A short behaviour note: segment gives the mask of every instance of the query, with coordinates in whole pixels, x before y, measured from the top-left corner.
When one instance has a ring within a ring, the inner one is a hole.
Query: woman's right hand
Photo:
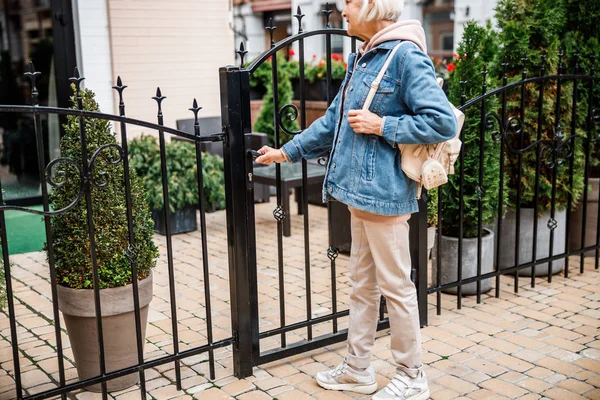
[[[257,151],[262,155],[254,160],[258,163],[269,165],[273,163],[280,163],[286,161],[286,159],[281,149],[274,149],[267,146],[263,146],[263,147]]]

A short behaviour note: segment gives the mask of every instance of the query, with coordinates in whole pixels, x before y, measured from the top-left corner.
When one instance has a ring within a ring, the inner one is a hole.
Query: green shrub
[[[258,68],[253,75],[258,73],[255,82],[261,82],[266,87],[267,91],[263,98],[263,106],[253,128],[254,131],[264,133],[268,135],[268,141],[270,146],[275,146],[274,113],[273,93],[272,75],[267,75],[267,71],[271,72],[272,64],[272,59],[268,59]],[[279,107],[278,112],[284,105],[291,104],[293,99],[293,90],[290,75],[290,68],[287,66],[288,62],[281,56],[277,58],[278,103]],[[299,128],[297,121],[293,120],[289,117],[290,112],[286,112],[283,118],[283,125],[290,131],[297,131]],[[291,140],[292,136],[280,129],[279,144],[281,146]]]
[[[165,144],[170,210],[174,212],[187,206],[197,205],[199,200],[195,144],[179,140],[175,140]],[[164,207],[160,151],[157,139],[152,136],[143,136],[139,139],[130,140],[129,147],[130,166],[142,177],[149,205],[152,210],[160,210]],[[225,202],[223,160],[218,156],[203,152],[202,159],[204,198],[207,209],[225,209]]]
[[[484,158],[483,165],[483,190],[480,194],[479,187],[481,128],[485,121],[481,121],[481,104],[470,107],[466,110],[462,142],[463,164],[463,197],[459,198],[460,190],[460,179],[461,159],[459,158],[455,166],[456,175],[451,175],[448,184],[441,189],[442,203],[442,230],[445,235],[458,237],[460,221],[459,207],[463,204],[463,237],[472,238],[478,236],[479,207],[479,195],[482,195],[482,221],[484,225],[493,223],[498,213],[500,170],[500,144],[492,138],[490,130],[485,129],[483,145]],[[455,67],[450,74],[449,87],[449,99],[454,105],[459,105],[463,89],[461,81],[466,80],[465,93],[467,99],[472,99],[481,94],[483,82],[483,68],[490,62],[497,47],[495,40],[495,33],[491,30],[491,26],[483,27],[470,20],[465,27],[462,39],[456,50],[460,56],[452,63]],[[486,102],[486,108],[488,112],[496,109],[498,104],[497,97],[489,97]],[[485,80],[489,88],[495,88],[495,82],[489,74]]]
[[[552,0],[500,0],[496,9],[496,19],[501,30],[499,39],[504,51],[497,54],[494,71],[494,75],[499,78],[502,74],[502,61],[505,56],[508,63],[507,72],[508,82],[520,81],[523,67],[527,67],[528,77],[539,75],[543,51],[548,55],[545,64],[545,75],[556,75],[559,62],[560,39],[566,22],[566,12],[562,3]],[[511,207],[516,209],[519,186],[521,190],[520,207],[534,207],[536,174],[539,174],[539,203],[538,211],[550,210],[552,202],[552,182],[554,171],[545,160],[541,160],[539,170],[536,165],[536,146],[523,153],[521,173],[519,175],[518,156],[515,152],[506,151],[506,174],[508,189],[508,200]],[[573,188],[569,183],[569,162],[563,162],[556,168],[556,195],[555,202],[557,210],[566,209],[569,193],[575,205],[583,190],[583,162],[582,140],[577,139],[574,146],[574,161]],[[523,149],[537,140],[538,124],[538,101],[540,84],[536,83],[525,84],[525,114],[523,118]],[[541,138],[544,142],[540,147],[548,146],[555,139],[555,113],[557,97],[557,81],[545,81]],[[563,81],[561,91],[560,124],[565,138],[573,134],[570,129],[572,106],[572,82]],[[515,90],[507,93],[507,117],[520,115],[521,96],[520,87]],[[508,147],[520,148],[518,135],[510,135]],[[527,61],[521,60],[526,55]]]
[[[92,172],[96,182],[103,182],[106,177],[108,181],[106,187],[98,188],[91,185],[92,213],[95,236],[97,265],[99,278],[99,288],[119,287],[131,283],[132,279],[130,262],[126,256],[128,245],[128,234],[123,163],[110,163],[119,156],[113,147],[99,154]],[[58,284],[77,289],[93,288],[93,273],[88,225],[86,200],[84,196],[72,209],[52,218],[53,246]],[[145,279],[156,264],[158,250],[152,239],[154,226],[139,177],[131,172],[131,196],[135,244],[133,252],[138,274],[137,279]],[[68,164],[60,164],[57,168],[63,171],[65,175],[57,175],[64,185],[55,189],[50,196],[53,210],[58,210],[67,207],[77,196],[80,189],[80,182],[77,170]],[[88,159],[103,145],[116,143],[115,137],[111,130],[109,121],[87,117],[84,121]],[[60,142],[61,156],[74,160],[78,165],[82,166],[82,153],[79,129],[79,119],[75,116],[68,116],[64,135]],[[100,111],[91,91],[82,89],[83,106],[85,110]],[[75,105],[76,100],[74,95],[71,99]]]

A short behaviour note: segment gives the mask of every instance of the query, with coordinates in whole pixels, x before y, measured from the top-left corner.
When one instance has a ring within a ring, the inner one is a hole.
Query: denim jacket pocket
[[[393,98],[392,94],[394,93],[395,88],[395,84],[383,78],[380,83],[370,108],[370,111],[379,114],[384,110],[389,100]],[[367,87],[363,90],[368,94],[372,83],[375,78],[376,77],[368,76],[363,79],[363,84]],[[366,95],[364,96],[365,100],[366,100]]]
[[[375,177],[377,141],[378,137],[375,135],[367,135],[365,147],[365,151],[362,168],[362,176],[365,181],[373,181]]]

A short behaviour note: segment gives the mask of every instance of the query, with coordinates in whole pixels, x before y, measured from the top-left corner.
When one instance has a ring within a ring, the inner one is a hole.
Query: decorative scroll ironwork
[[[100,147],[95,151],[90,160],[90,172],[89,181],[94,187],[98,188],[102,188],[107,186],[111,177],[105,172],[101,171],[94,175],[94,169],[96,165],[98,158],[103,151],[107,149],[116,149],[118,156],[117,156],[112,152],[108,152],[106,157],[106,161],[113,165],[121,163],[124,157],[124,153],[123,149],[120,145],[116,144],[107,144]],[[100,179],[98,182],[96,176]]]
[[[297,107],[293,104],[287,104],[280,108],[278,122],[280,128],[286,133],[292,135],[296,135],[302,133],[304,130],[301,129],[297,131],[292,131],[286,128],[284,124],[284,116],[286,117],[287,121],[292,122],[296,121],[299,115],[299,111]],[[289,108],[290,111],[286,113]]]

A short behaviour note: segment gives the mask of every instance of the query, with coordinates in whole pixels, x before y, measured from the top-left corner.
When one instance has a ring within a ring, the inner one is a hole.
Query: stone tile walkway
[[[425,370],[430,379],[431,399],[600,399],[600,274],[588,259],[585,274],[579,274],[578,267],[572,264],[568,280],[557,274],[551,284],[538,277],[535,288],[530,288],[528,279],[521,279],[519,293],[513,293],[513,277],[501,277],[500,298],[493,297],[494,290],[482,296],[482,304],[477,304],[474,298],[464,298],[462,308],[457,310],[455,296],[442,294],[442,314],[436,316],[434,295],[429,297],[429,326],[422,328]],[[314,373],[340,363],[344,354],[344,344],[338,344],[255,368],[253,377],[240,380],[233,377],[231,348],[215,350],[216,380],[209,381],[207,355],[201,355],[182,360],[182,392],[174,386],[174,367],[172,363],[146,370],[147,389],[152,399],[235,399],[246,400],[277,399],[281,400],[369,398],[359,395],[321,390],[313,379]],[[58,373],[48,270],[44,253],[29,253],[11,257],[23,385],[28,395],[56,387]],[[181,351],[206,344],[206,330],[200,233],[173,236],[178,331]],[[257,249],[260,314],[260,331],[277,328],[280,322],[276,227],[272,214],[273,202],[256,206]],[[214,340],[231,337],[225,213],[207,214],[210,279]],[[173,350],[165,237],[155,236],[162,252],[154,276],[155,282],[145,349],[146,360],[162,357]],[[292,215],[292,237],[284,239],[284,287],[286,324],[304,320],[307,314],[302,216]],[[326,208],[310,206],[311,304],[313,317],[328,314],[332,310],[330,264],[325,252],[327,248]],[[16,398],[8,316],[5,311],[0,316],[0,400]],[[378,333],[372,361],[381,387],[394,375],[387,330]],[[349,289],[347,273],[348,257],[341,255],[337,260],[337,310],[347,309]],[[67,380],[78,380],[68,339],[63,331],[64,356]],[[109,398],[121,400],[140,399],[139,388],[134,387],[122,392],[109,394]],[[262,351],[280,346],[280,335],[260,341]],[[100,395],[83,391],[69,393],[69,399],[100,399]],[[307,338],[306,328],[287,334],[288,344]],[[330,333],[332,323],[323,323],[313,328],[313,336]],[[347,326],[347,317],[339,320],[340,330]]]

